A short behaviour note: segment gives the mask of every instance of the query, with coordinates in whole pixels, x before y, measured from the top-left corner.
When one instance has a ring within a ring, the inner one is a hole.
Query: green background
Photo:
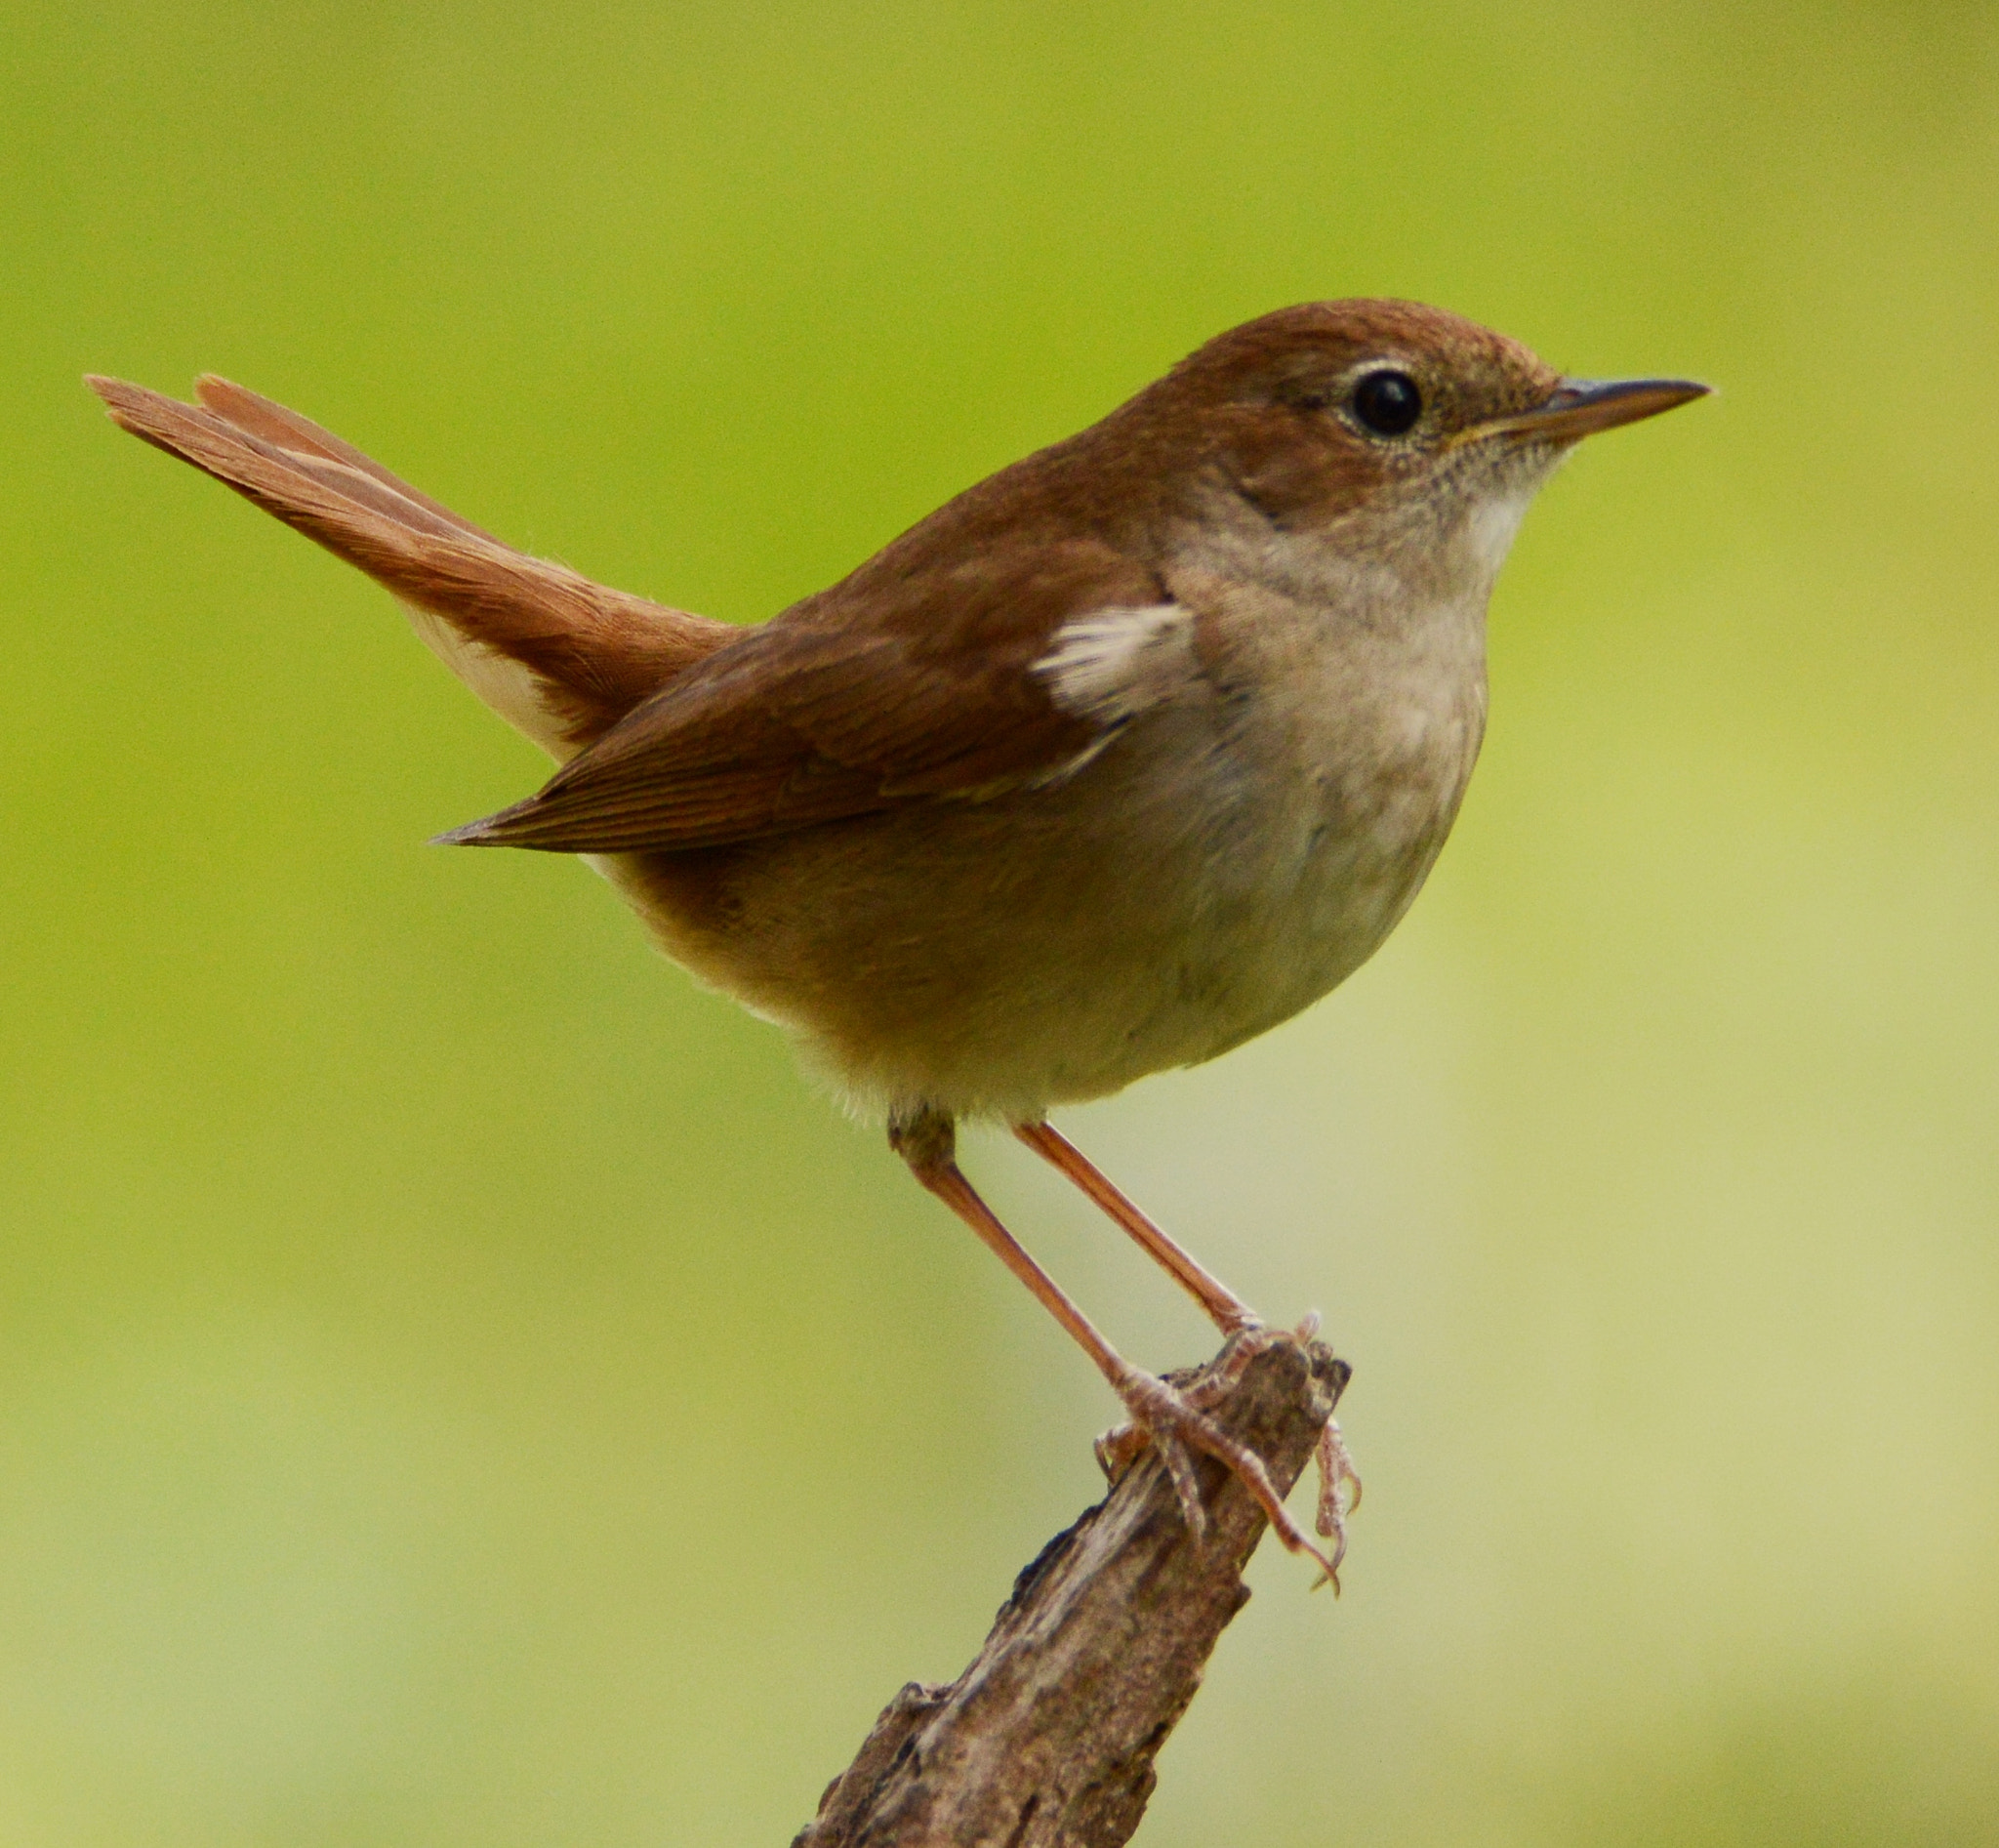
[[[900,1682],[958,1670],[1019,1564],[1095,1491],[1086,1439],[1115,1410],[1084,1363],[989,1257],[796,1074],[781,1040],[658,960],[601,883],[561,858],[428,851],[426,837],[531,790],[544,766],[423,653],[383,593],[206,481],[112,431],[77,382],[87,367],[175,390],[211,367],[305,409],[485,526],[616,584],[746,620],[828,582],[963,483],[1090,420],[1219,328],[1295,299],[1384,292],[1436,301],[1514,333],[1573,373],[1692,373],[1721,397],[1588,446],[1532,513],[1494,600],[1492,732],[1452,846],[1396,940],[1334,1000],[1243,1051],[1063,1121],[1249,1298],[1286,1319],[1316,1304],[1357,1371],[1344,1420],[1369,1485],[1339,1604],[1274,1551],[1163,1766],[1149,1844],[1967,1844],[1999,1838],[1999,22],[1989,5],[790,5],[595,8],[153,4],[11,11],[0,30],[1,447],[0,1842],[8,1846],[784,1843]],[[1157,1367],[1206,1352],[1205,1325],[1021,1149],[974,1137],[967,1165],[1119,1340]]]

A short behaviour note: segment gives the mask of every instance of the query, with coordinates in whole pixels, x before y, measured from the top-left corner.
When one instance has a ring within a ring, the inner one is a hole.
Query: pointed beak
[[[1536,408],[1481,424],[1463,433],[1467,440],[1510,434],[1565,444],[1586,435],[1648,418],[1708,394],[1712,388],[1692,381],[1648,379],[1616,381],[1564,380],[1553,394]]]

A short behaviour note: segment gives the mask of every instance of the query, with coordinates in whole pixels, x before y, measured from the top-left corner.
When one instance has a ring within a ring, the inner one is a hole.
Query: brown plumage
[[[717,846],[848,818],[917,800],[995,796],[1056,775],[1099,744],[1105,724],[1062,711],[1032,667],[1065,618],[1090,610],[1157,603],[1164,595],[1153,575],[1097,541],[1067,539],[990,552],[954,576],[894,580],[881,595],[855,594],[869,620],[862,633],[805,605],[734,640],[673,680],[519,806],[445,837],[448,842],[589,852]]]
[[[1205,485],[1222,478],[1271,524],[1309,523],[1326,505],[1367,495],[1385,459],[1342,437],[1324,415],[1341,372],[1371,343],[1434,335],[1441,317],[1404,303],[1305,305],[1223,335],[1094,428],[1032,456],[959,496],[841,581],[748,634],[651,699],[532,799],[444,837],[447,842],[589,852],[714,846],[855,816],[921,799],[985,798],[1057,779],[1087,760],[1122,722],[1062,711],[1035,667],[1065,622],[1096,612],[1167,603],[1172,527],[1201,518]],[[1460,364],[1487,361],[1493,376],[1445,407],[1459,423],[1528,407],[1554,387],[1556,376],[1501,338],[1458,322],[1449,332]]]
[[[1229,1333],[1269,1339],[1254,1315],[1169,1240],[1043,1120],[1050,1104],[1106,1094],[1149,1072],[1214,1056],[1321,997],[1375,950],[1415,895],[1452,823],[1483,736],[1485,599],[1531,494],[1577,437],[1685,402],[1702,388],[1667,381],[1567,383],[1516,342],[1407,303],[1345,302],[1287,308],[1218,337],[1095,426],[971,487],[833,587],[746,631],[613,591],[504,546],[297,414],[218,379],[203,379],[195,406],[110,380],[92,380],[121,426],[214,475],[388,587],[453,671],[563,765],[538,795],[445,839],[591,854],[678,962],[788,1029],[851,1102],[888,1116],[893,1146],[1082,1343],[1174,1474],[1191,1524],[1203,1518],[1189,1446],[1218,1456],[1249,1485],[1287,1545],[1312,1552],[1255,1460],[1182,1394],[1122,1361],[993,1216],[955,1165],[952,1123],[962,1114],[1000,1118],[1102,1205]],[[1338,1536],[1344,1455],[1328,1435],[1321,1532]]]

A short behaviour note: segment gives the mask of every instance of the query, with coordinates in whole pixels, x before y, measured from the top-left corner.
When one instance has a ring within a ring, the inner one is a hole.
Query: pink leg
[[[1190,1446],[1220,1459],[1251,1493],[1278,1537],[1288,1549],[1313,1557],[1331,1579],[1334,1565],[1310,1540],[1285,1509],[1259,1457],[1212,1421],[1178,1389],[1131,1365],[1118,1354],[977,1195],[955,1162],[955,1131],[949,1119],[925,1113],[891,1125],[890,1141],[919,1182],[951,1208],[1000,1259],[1094,1361],[1135,1423],[1151,1437],[1172,1478],[1190,1530],[1198,1536],[1205,1529],[1205,1515],[1188,1450]]]
[[[1015,1134],[1079,1187],[1187,1291],[1227,1335],[1263,1326],[1260,1318],[1166,1234],[1046,1120],[1015,1126]]]
[[[1264,1332],[1263,1320],[1175,1242],[1051,1124],[1044,1121],[1015,1126],[1015,1135],[1074,1182],[1192,1295],[1226,1335]],[[1362,1484],[1334,1421],[1329,1421],[1316,1452],[1321,1486],[1316,1525],[1321,1535],[1335,1542],[1331,1561],[1336,1568],[1346,1549],[1345,1516],[1359,1505]],[[1209,1393],[1194,1395],[1199,1404],[1229,1389],[1263,1344],[1253,1339],[1237,1345],[1231,1368],[1208,1378]],[[1142,1432],[1130,1428],[1107,1434],[1099,1447],[1108,1470],[1127,1464],[1134,1454],[1133,1442]],[[1297,1334],[1307,1340],[1318,1327],[1316,1314]]]

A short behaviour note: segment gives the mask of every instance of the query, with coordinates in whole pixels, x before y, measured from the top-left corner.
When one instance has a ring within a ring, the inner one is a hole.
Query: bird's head
[[[1175,505],[1191,519],[1209,525],[1233,501],[1237,533],[1260,528],[1279,551],[1328,548],[1349,562],[1393,565],[1401,576],[1484,577],[1489,585],[1535,490],[1582,436],[1656,414],[1706,393],[1708,387],[1678,379],[1589,381],[1565,378],[1519,343],[1444,310],[1396,300],[1354,300],[1302,305],[1263,316],[1214,338],[1107,421],[1127,452],[1144,458],[1153,480],[1173,482]]]

